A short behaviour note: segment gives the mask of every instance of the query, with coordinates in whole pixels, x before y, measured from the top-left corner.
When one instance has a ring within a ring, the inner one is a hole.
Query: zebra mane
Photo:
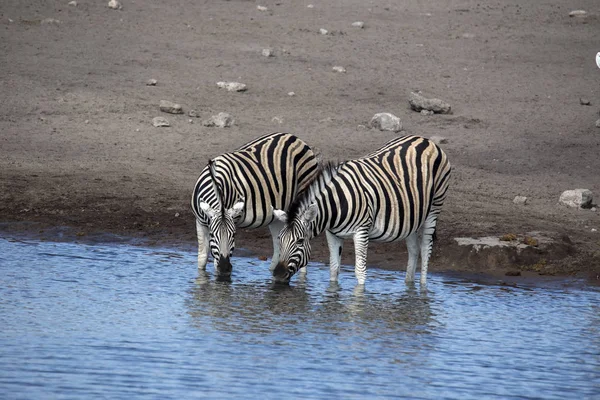
[[[297,195],[288,208],[287,213],[287,220],[291,221],[302,214],[316,199],[321,190],[337,175],[339,169],[343,163],[331,161],[321,162],[320,161],[317,172],[314,177],[305,189]]]
[[[213,188],[217,197],[218,201],[220,205],[220,211],[222,216],[224,215],[225,209],[223,205],[223,196],[221,191],[219,187],[218,186],[216,179],[216,171],[215,164],[213,159],[208,160],[208,167],[209,173]]]

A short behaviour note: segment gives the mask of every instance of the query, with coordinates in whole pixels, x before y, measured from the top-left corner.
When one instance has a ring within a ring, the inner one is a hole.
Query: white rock
[[[569,17],[583,17],[587,16],[587,12],[584,10],[574,10],[570,12],[569,13]]]
[[[61,22],[60,20],[52,18],[46,18],[41,20],[41,24],[60,24]]]
[[[287,93],[288,95],[288,96],[292,97],[290,96],[295,96],[295,92],[292,91]]]
[[[78,5],[77,1],[70,1],[68,4],[68,5],[73,6],[77,7],[76,6]]]
[[[271,121],[279,124],[282,124],[284,121],[283,117],[279,116],[276,116],[272,118]]]
[[[314,6],[313,4],[309,4],[308,3],[307,8],[311,9],[315,7]]]
[[[419,112],[423,110],[433,111],[434,113],[449,114],[451,113],[451,106],[447,103],[439,99],[435,98],[426,98],[419,93],[411,92],[409,96],[409,103],[411,108],[415,111]]]
[[[108,3],[108,7],[112,9],[122,9],[122,6],[120,2],[116,0],[110,0]]]
[[[151,78],[146,81],[146,85],[149,86],[156,86],[157,84],[157,80]]]
[[[600,119],[599,119],[595,122],[595,126],[598,128],[600,128]]]
[[[181,114],[183,113],[182,106],[176,103],[166,100],[160,100],[160,104],[159,107],[161,111],[172,114]]]
[[[152,119],[153,126],[158,127],[169,127],[170,125],[169,121],[166,118],[162,117],[156,117]]]
[[[369,125],[373,128],[376,128],[383,131],[390,131],[397,132],[402,129],[402,124],[400,118],[392,114],[388,113],[376,113],[372,118]]]
[[[225,82],[221,81],[216,83],[218,87],[226,89],[228,91],[240,92],[248,90],[247,89],[247,85],[242,83],[236,82]]]
[[[193,109],[189,111],[188,114],[189,117],[198,118],[200,117],[200,115],[198,111]]]
[[[274,55],[273,50],[270,48],[266,48],[262,50],[262,55],[266,57],[273,57]]]
[[[320,28],[319,31],[320,34],[323,35],[327,35],[329,33],[328,30],[324,29],[325,28]]]
[[[212,117],[207,120],[203,121],[202,125],[209,127],[215,127],[224,128],[232,126],[235,122],[234,118],[229,114],[224,112],[220,112],[220,113]]]
[[[526,205],[528,200],[528,198],[524,196],[515,196],[514,200],[513,198],[513,203],[519,205]]]
[[[257,8],[257,10],[261,11],[265,12],[263,11],[268,11],[268,8],[266,6],[258,5]]]
[[[341,66],[335,66],[331,69],[333,69],[333,71],[340,73],[345,73],[347,72],[345,68]]]
[[[362,28],[360,29],[364,28],[364,22],[360,21],[355,21],[357,22],[353,22],[352,25],[353,27]]]
[[[559,203],[566,206],[576,208],[585,208],[590,206],[592,202],[593,198],[593,194],[590,190],[586,189],[575,189],[565,191],[561,194],[559,199]]]
[[[421,109],[420,114],[427,116],[435,114],[434,113],[434,111],[430,110]]]

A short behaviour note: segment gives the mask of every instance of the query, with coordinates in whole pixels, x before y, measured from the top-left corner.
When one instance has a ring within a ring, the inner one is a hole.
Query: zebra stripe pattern
[[[287,208],[297,194],[306,188],[313,179],[318,170],[318,164],[313,151],[305,142],[290,133],[275,133],[262,136],[231,152],[213,158],[201,173],[194,188],[191,203],[192,210],[196,218],[196,226],[198,242],[198,267],[205,270],[209,250],[213,257],[216,271],[219,276],[226,277],[232,273],[230,259],[235,246],[234,239],[236,228],[246,228],[253,229],[269,225],[273,237],[274,255],[271,270],[278,256],[277,235],[283,225],[273,217],[273,208]]]
[[[355,246],[355,274],[359,284],[364,284],[366,277],[366,260],[369,241],[390,242],[406,239],[409,254],[406,281],[413,282],[419,254],[421,258],[421,285],[426,284],[427,269],[438,217],[447,194],[451,169],[445,153],[433,141],[417,136],[404,136],[390,141],[376,151],[364,157],[339,164],[325,164],[307,190],[294,200],[288,211],[276,210],[274,215],[286,224],[280,234],[280,259],[272,274],[276,281],[286,282],[300,269],[307,265],[310,255],[310,239],[325,231],[330,252],[330,280],[337,281],[341,257],[343,239],[352,238]]]

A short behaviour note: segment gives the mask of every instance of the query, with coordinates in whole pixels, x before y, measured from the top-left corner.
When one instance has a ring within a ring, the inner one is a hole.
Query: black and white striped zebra
[[[313,151],[306,143],[290,133],[274,133],[262,136],[248,143],[235,151],[218,156],[211,160],[201,173],[194,188],[191,204],[195,217],[198,242],[198,269],[205,269],[209,250],[213,257],[217,274],[223,277],[230,276],[232,268],[230,259],[235,246],[234,237],[236,228],[258,228],[268,225],[273,237],[274,254],[271,266],[272,271],[278,258],[278,245],[277,236],[283,224],[274,218],[273,208],[287,208],[298,193],[306,188],[313,179],[318,170],[318,164]]]
[[[406,136],[391,140],[380,149],[364,157],[339,164],[325,164],[307,190],[294,200],[288,211],[274,210],[275,216],[286,224],[279,235],[280,245],[279,261],[272,273],[277,282],[287,282],[301,268],[305,267],[310,257],[310,239],[325,231],[330,252],[330,279],[337,282],[343,239],[353,239],[355,250],[355,274],[359,284],[365,284],[368,241],[389,242],[406,239],[409,254],[406,281],[412,283],[420,252],[421,262],[420,283],[426,284],[428,263],[432,248],[437,220],[447,193],[451,168],[446,155],[436,144],[425,138],[414,136]]]

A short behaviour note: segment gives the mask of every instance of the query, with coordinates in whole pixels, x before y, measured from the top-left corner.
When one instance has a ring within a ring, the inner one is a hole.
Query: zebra
[[[413,283],[420,250],[421,262],[420,284],[426,285],[428,263],[433,244],[437,220],[448,190],[451,167],[443,150],[427,138],[415,136],[405,136],[393,139],[376,151],[361,158],[340,163],[325,163],[307,189],[295,199],[287,211],[280,209],[274,211],[275,216],[285,224],[279,235],[280,248],[279,261],[272,271],[275,282],[288,282],[293,275],[307,264],[310,256],[310,239],[325,231],[330,254],[330,281],[337,282],[344,239],[353,239],[355,250],[355,275],[359,285],[364,285],[366,278],[367,247],[369,242],[390,242],[405,239],[408,250],[408,263],[405,282]]]
[[[213,257],[217,276],[226,278],[231,275],[232,268],[230,260],[235,246],[234,237],[236,228],[258,228],[268,225],[273,239],[274,252],[271,267],[272,271],[278,258],[278,246],[277,235],[283,225],[273,215],[273,208],[287,208],[295,196],[307,187],[318,170],[318,163],[314,151],[303,141],[290,133],[274,133],[261,136],[236,150],[213,158],[201,173],[195,185],[191,201],[192,212],[195,216],[198,245],[198,269],[206,270],[209,250]]]

